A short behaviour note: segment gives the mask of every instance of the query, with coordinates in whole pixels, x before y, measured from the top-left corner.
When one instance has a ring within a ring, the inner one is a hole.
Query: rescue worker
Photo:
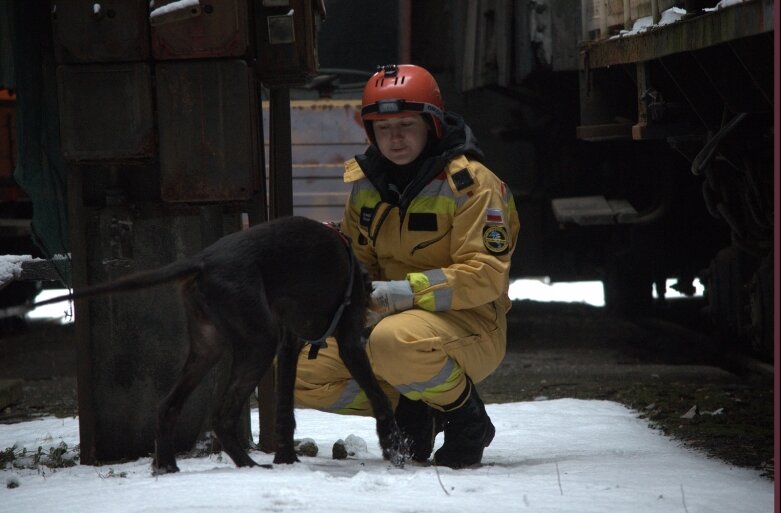
[[[344,181],[352,185],[340,229],[351,238],[354,251],[374,280],[372,327],[366,348],[373,370],[395,405],[396,421],[410,443],[412,460],[425,462],[430,457],[437,432],[444,428],[444,444],[434,454],[434,464],[457,468],[479,464],[496,431],[474,386],[496,369],[505,355],[510,261],[520,227],[511,191],[481,162],[483,155],[471,130],[457,113],[446,112],[437,82],[426,69],[413,65],[383,65],[368,81],[363,92],[361,115],[370,144],[366,152],[345,163]],[[299,360],[295,395],[297,405],[340,413],[371,415],[367,399],[339,359],[335,340],[331,338],[315,359],[308,359],[304,349]]]

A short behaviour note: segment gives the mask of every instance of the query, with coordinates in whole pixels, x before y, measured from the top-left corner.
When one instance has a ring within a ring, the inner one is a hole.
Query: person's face
[[[421,153],[427,144],[429,127],[420,114],[415,114],[403,117],[374,120],[373,125],[374,135],[377,146],[384,157],[397,165],[407,164],[415,160]]]

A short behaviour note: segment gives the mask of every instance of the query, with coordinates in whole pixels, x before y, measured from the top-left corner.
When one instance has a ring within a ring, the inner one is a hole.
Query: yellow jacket
[[[438,175],[429,181],[404,207],[382,200],[380,193],[367,177],[355,159],[345,162],[344,181],[352,184],[341,229],[352,239],[357,258],[364,264],[374,280],[409,280],[414,296],[414,306],[430,311],[470,309],[495,302],[505,312],[511,305],[508,296],[510,263],[519,230],[519,221],[512,194],[503,182],[481,163],[461,154],[450,159]]]

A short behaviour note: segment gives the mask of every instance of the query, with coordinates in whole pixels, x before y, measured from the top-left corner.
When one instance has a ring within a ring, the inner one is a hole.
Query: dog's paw
[[[290,451],[280,452],[278,451],[275,455],[273,462],[275,464],[292,464],[300,461],[296,455],[294,451]]]
[[[392,441],[383,448],[383,457],[387,460],[394,466],[398,468],[404,468],[405,463],[410,460],[410,448],[406,440],[400,435],[392,437]]]
[[[404,468],[405,464],[408,459],[408,455],[403,451],[396,448],[391,448],[387,450],[383,450],[383,455],[384,459],[388,460],[394,467],[400,468]]]
[[[179,467],[174,463],[163,465],[152,464],[152,475],[155,476],[163,475],[171,473],[175,473],[179,472]]]

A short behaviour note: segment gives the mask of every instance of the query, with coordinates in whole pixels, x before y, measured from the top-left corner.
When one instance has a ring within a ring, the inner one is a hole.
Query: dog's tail
[[[112,281],[91,286],[72,293],[59,296],[35,303],[0,309],[0,318],[23,315],[38,307],[69,300],[75,300],[86,299],[103,295],[139,290],[153,286],[174,281],[179,279],[198,274],[203,268],[202,261],[194,259],[183,259],[169,264],[160,268],[130,274]]]

